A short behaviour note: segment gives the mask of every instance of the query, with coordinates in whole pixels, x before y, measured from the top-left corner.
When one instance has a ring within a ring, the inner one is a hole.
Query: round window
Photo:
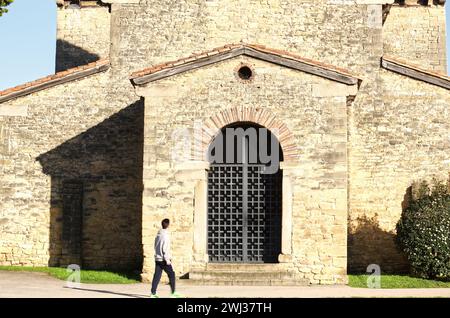
[[[251,68],[247,66],[241,66],[238,70],[238,75],[240,79],[245,80],[249,80],[253,76],[253,72]]]

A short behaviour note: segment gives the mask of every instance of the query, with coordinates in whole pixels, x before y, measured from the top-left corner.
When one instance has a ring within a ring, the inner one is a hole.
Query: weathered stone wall
[[[381,5],[374,6],[360,5],[346,5],[308,0],[296,1],[271,1],[205,0],[183,1],[166,0],[156,1],[143,0],[140,5],[113,5],[112,10],[112,63],[114,67],[122,69],[125,74],[159,63],[179,58],[194,52],[202,51],[232,43],[244,42],[261,44],[269,47],[282,49],[324,62],[349,68],[358,73],[366,72],[368,62],[375,55],[373,37],[378,35],[368,31],[381,24]],[[372,8],[379,12],[379,20],[374,22],[368,18],[373,15]],[[377,51],[376,55],[381,57],[381,51]],[[382,49],[380,44],[377,49]]]
[[[127,104],[119,102],[125,97],[115,99],[114,94],[108,90],[110,79],[109,72],[91,76],[84,79],[47,89],[0,105],[0,109],[9,109],[0,116],[0,234],[0,265],[64,265],[68,263],[81,261],[82,266],[88,268],[116,268],[139,269],[142,261],[141,230],[143,104],[139,102]],[[68,180],[82,181],[84,187],[82,224],[82,260],[75,260],[69,255],[62,238],[62,183]]]
[[[194,52],[206,50],[229,43],[238,42],[256,43],[289,51],[310,58],[347,68],[366,77],[361,93],[366,96],[364,100],[369,103],[380,98],[375,90],[377,86],[372,75],[379,67],[382,50],[381,24],[382,20],[381,5],[347,5],[309,1],[294,1],[243,2],[234,0],[220,1],[177,1],[166,0],[157,2],[141,1],[141,5],[112,5],[112,35],[111,58],[113,70],[117,77],[126,78],[129,73],[158,63],[180,58]],[[153,265],[152,240],[161,218],[169,214],[179,226],[176,230],[174,241],[182,245],[174,247],[179,273],[187,273],[192,245],[192,199],[194,186],[187,184],[182,186],[176,182],[165,158],[158,158],[161,162],[155,165],[156,172],[147,171],[147,189],[152,187],[149,183],[156,183],[157,190],[144,190],[144,215],[143,240],[145,248],[144,255],[149,258],[145,261],[144,278],[149,276]],[[343,281],[342,277],[334,279],[333,274],[341,274],[346,267],[345,244],[328,249],[329,254],[336,253],[342,258],[317,253],[324,243],[330,244],[332,234],[321,235],[318,226],[308,230],[306,225],[312,222],[300,211],[305,211],[303,198],[299,194],[294,200],[298,235],[294,244],[301,269],[312,282],[328,283],[334,281]],[[346,224],[320,207],[309,216],[316,219],[317,224],[323,224],[325,233],[334,232],[338,241],[346,236]],[[176,112],[195,107],[215,107],[210,99],[217,89],[205,88],[199,94],[197,103],[180,99]],[[345,189],[329,189],[329,200],[325,199],[325,206],[344,204],[337,197],[342,198]],[[147,140],[146,152],[154,159],[160,150],[167,156],[167,143],[149,148],[152,139]],[[310,190],[308,211],[313,211],[312,203],[322,195],[328,197],[327,191],[322,186],[321,191]],[[157,131],[167,130],[161,117],[167,110],[162,108],[151,112],[162,126]],[[201,85],[193,77],[185,88],[197,92],[196,85]],[[283,87],[278,87],[288,96],[296,96],[296,92],[289,93],[285,82]],[[254,101],[266,103],[269,94],[265,93],[262,101],[257,95]],[[287,106],[298,103],[292,98],[285,101]],[[174,191],[179,192],[177,201],[169,194]],[[155,96],[147,96],[147,103],[151,103]],[[325,222],[336,219],[337,224],[331,225]],[[317,99],[321,108],[326,99]],[[144,175],[150,163],[145,160]],[[292,113],[283,112],[290,118],[295,118]],[[177,215],[172,211],[189,211]],[[266,88],[278,97],[273,88]],[[313,262],[320,264],[313,271]],[[234,99],[236,104],[242,104],[242,100]],[[220,107],[231,107],[236,105],[227,104]],[[151,129],[152,125],[147,123],[146,129]],[[198,111],[191,115],[202,116]],[[319,243],[319,236],[325,241]],[[302,185],[307,189],[311,185]],[[342,232],[337,233],[339,226]]]
[[[443,5],[431,6],[416,5],[402,6],[393,6],[390,10],[389,14],[383,26],[383,39],[384,53],[408,60],[412,62],[420,65],[424,68],[440,72],[447,75],[446,42],[446,24],[445,9]]]
[[[293,191],[292,250],[292,266],[288,269],[286,264],[280,264],[280,270],[288,270],[311,283],[329,283],[344,282],[346,278],[347,178],[346,142],[347,138],[346,114],[347,100],[345,95],[349,91],[342,85],[311,75],[245,57],[240,57],[152,83],[146,88],[139,89],[139,93],[145,96],[144,181],[143,238],[145,259],[144,266],[144,279],[150,279],[153,271],[153,240],[163,218],[168,217],[172,219],[173,257],[177,273],[186,274],[192,269],[194,228],[194,191],[197,179],[177,168],[171,157],[171,152],[177,140],[172,138],[172,133],[178,129],[187,129],[192,132],[195,120],[207,121],[213,115],[230,108],[264,109],[274,114],[277,119],[286,124],[294,136],[299,150],[299,159],[288,164]],[[254,78],[248,83],[242,83],[235,73],[240,63],[250,64],[254,70]]]
[[[191,127],[193,119],[210,117],[215,111],[238,106],[263,107],[287,123],[296,136],[301,154],[297,169],[292,169],[293,197],[293,270],[313,283],[344,282],[345,269],[364,270],[369,263],[381,264],[383,270],[405,268],[405,262],[393,244],[393,232],[407,188],[414,179],[436,174],[445,175],[448,170],[448,91],[379,69],[383,50],[439,71],[445,70],[443,7],[392,8],[383,28],[381,6],[335,1],[296,1],[180,0],[143,1],[133,4],[117,4],[112,1],[111,9],[102,6],[78,9],[58,8],[58,34],[57,71],[110,55],[112,67],[108,72],[0,104],[0,234],[0,264],[62,265],[69,261],[61,239],[61,185],[66,178],[82,180],[84,185],[83,265],[96,268],[138,268],[142,260],[142,241],[145,248],[144,278],[148,278],[153,267],[153,238],[162,217],[170,217],[173,222],[174,256],[178,274],[189,272],[192,261],[194,190],[197,181],[184,178],[170,165],[171,131],[178,127]],[[143,144],[143,105],[127,78],[131,72],[162,62],[238,41],[265,45],[349,69],[363,78],[356,101],[347,104],[342,91],[325,80],[265,63],[240,58],[255,65],[256,77],[250,85],[236,81],[233,70],[239,60],[229,61],[162,81],[146,95],[145,140]],[[349,221],[348,264],[346,258],[347,204]],[[145,188],[142,194],[142,165],[144,165]],[[142,145],[147,156],[142,164]]]
[[[349,271],[364,271],[369,264],[375,263],[381,266],[382,271],[398,271],[407,269],[405,259],[397,249],[394,242],[395,226],[400,217],[403,207],[407,204],[409,188],[413,181],[435,177],[446,179],[450,170],[450,112],[448,106],[450,102],[450,95],[448,90],[387,71],[382,69],[379,74],[379,91],[383,101],[376,104],[366,104],[357,97],[349,115],[350,130],[349,135],[350,178],[349,191]]]
[[[137,186],[122,190],[117,180],[129,180],[123,176],[125,171],[104,171],[104,161],[94,159],[100,152],[111,150],[104,144],[109,142],[120,145],[118,140],[96,140],[90,148],[84,145],[91,137],[76,139],[73,148],[68,135],[75,136],[78,132],[100,123],[107,115],[89,118],[89,122],[71,114],[87,103],[85,94],[89,94],[98,106],[111,115],[137,100],[128,80],[129,73],[156,63],[187,55],[194,51],[202,50],[241,40],[287,50],[364,73],[367,69],[378,67],[378,59],[381,55],[380,46],[373,45],[380,38],[379,21],[367,23],[378,9],[371,6],[355,6],[324,4],[307,1],[293,3],[277,1],[264,2],[214,1],[166,1],[143,3],[139,5],[111,5],[112,28],[110,33],[106,7],[76,9],[59,9],[59,38],[88,52],[100,55],[107,54],[106,35],[111,34],[111,55],[112,67],[108,81],[99,86],[82,81],[64,86],[66,90],[55,88],[7,103],[19,107],[21,101],[33,100],[28,107],[42,109],[41,117],[29,116],[21,119],[21,124],[7,129],[14,131],[21,128],[34,134],[8,137],[11,143],[27,142],[29,149],[22,154],[31,153],[29,161],[38,156],[52,177],[51,188],[49,179],[44,185],[9,185],[18,193],[30,193],[30,201],[16,202],[5,210],[5,214],[15,213],[12,206],[25,210],[35,206],[40,211],[53,210],[51,217],[43,212],[42,216],[50,219],[50,227],[55,224],[55,230],[43,230],[43,248],[37,242],[29,245],[34,252],[25,257],[16,241],[26,240],[25,231],[12,229],[9,243],[5,243],[4,263],[23,263],[41,264],[49,255],[51,265],[61,261],[62,248],[58,242],[60,217],[61,204],[59,190],[62,176],[75,176],[87,181],[85,233],[87,237],[83,242],[84,258],[88,266],[105,267],[120,261],[119,253],[125,262],[138,257],[137,246],[123,251],[120,246],[135,246],[140,230],[134,227],[139,214],[134,202],[125,208],[113,201],[111,193],[122,197],[124,202],[136,195]],[[147,247],[145,255],[151,260],[147,264],[147,273],[154,253],[151,248],[154,233],[148,229],[159,225],[160,214],[168,215],[164,205],[149,222],[144,219],[143,238]],[[335,272],[338,278],[321,277],[324,265],[333,261],[322,256],[321,265],[309,274],[312,282],[342,280],[343,260],[337,261]],[[189,241],[189,215],[173,216],[181,236],[176,240],[180,246]],[[78,122],[72,126],[65,123],[65,118],[52,123],[52,130],[41,128],[38,123],[47,112],[56,118],[61,114],[69,117],[68,122]],[[81,149],[83,154],[73,168],[62,167],[58,158],[62,152],[64,158],[75,156]],[[177,185],[179,192],[185,191],[185,200],[172,203],[189,207],[192,203],[193,187]],[[47,145],[40,149],[31,144],[37,134],[47,136],[52,146]],[[329,98],[336,107],[342,107],[344,100],[330,96],[316,99],[322,107]],[[288,91],[293,88],[284,82],[280,92],[286,93],[286,104],[298,104]],[[106,224],[117,224],[114,228],[103,226],[104,235],[98,232],[99,225],[103,224],[101,216],[113,218]],[[311,249],[318,251],[318,231],[310,234]],[[60,49],[58,56],[76,64],[80,61],[77,56],[60,55],[66,51]],[[107,126],[105,136],[116,133],[120,136],[121,129]],[[189,264],[190,254],[183,249],[183,259],[178,258],[181,264]],[[333,205],[334,198],[343,196],[341,189],[330,195],[329,205]],[[163,192],[152,198],[153,206],[163,199]],[[4,173],[5,178],[15,179],[16,173],[10,170]],[[54,255],[43,254],[49,241],[53,242],[49,253]],[[307,231],[303,221],[295,231]],[[167,169],[167,162],[162,162],[157,169]],[[295,248],[300,251],[301,241],[295,241]],[[143,197],[145,207],[148,200],[148,190]],[[181,265],[179,272],[188,270],[188,265]],[[82,167],[87,170],[93,177],[84,175]],[[133,217],[123,218],[128,209]],[[341,227],[345,236],[345,222],[337,225]],[[12,249],[17,249],[17,256],[10,256]],[[168,182],[172,180],[157,179],[152,182]],[[33,170],[42,183],[42,174]],[[28,223],[30,214],[25,215],[23,222]],[[197,98],[209,99],[203,92]],[[30,229],[30,235],[37,235],[36,229]],[[8,217],[6,225],[10,228],[12,223]],[[123,238],[123,245],[118,243],[117,237]],[[128,167],[136,161],[126,160]],[[50,150],[59,144],[65,145],[54,150]],[[311,212],[316,218],[321,212]],[[136,155],[137,147],[129,153]],[[50,112],[56,105],[64,105]],[[167,151],[162,143],[160,151]],[[112,154],[105,162],[113,160]],[[95,154],[89,159],[89,151]],[[260,79],[268,75],[263,72]],[[333,219],[332,214],[324,218]],[[120,236],[124,232],[133,234]],[[260,101],[262,95],[255,96]],[[204,103],[205,111],[209,104]],[[38,96],[47,96],[48,100]],[[208,94],[215,94],[211,89]],[[175,250],[182,250],[175,245]]]
[[[111,28],[109,8],[106,6],[99,6],[78,8],[76,7],[65,7],[61,6],[57,8],[57,35],[56,58],[56,72],[93,62],[101,58],[108,57],[110,48],[110,26]]]

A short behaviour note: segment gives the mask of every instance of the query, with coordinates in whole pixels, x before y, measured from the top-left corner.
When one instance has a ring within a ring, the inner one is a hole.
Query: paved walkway
[[[300,298],[333,297],[450,297],[450,288],[428,289],[367,289],[353,288],[346,286],[287,287],[267,286],[269,287],[254,286],[196,286],[189,284],[180,284],[178,291],[191,298],[211,297],[228,298],[238,297],[253,298],[276,297],[296,297]],[[91,298],[119,298],[123,297],[142,298],[148,298],[150,288],[149,284],[81,284],[76,288],[66,288],[66,282],[51,277],[44,273],[16,272],[0,271],[0,297],[19,297],[74,298],[84,297]],[[160,296],[165,297],[169,295],[169,287],[161,284],[159,292]]]

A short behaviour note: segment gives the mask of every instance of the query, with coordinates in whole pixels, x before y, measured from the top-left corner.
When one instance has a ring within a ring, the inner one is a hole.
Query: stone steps
[[[231,264],[208,263],[206,266],[206,271],[224,271],[222,272],[231,271],[242,271],[249,272],[247,271],[256,272],[280,271],[280,264],[241,264],[229,263]]]
[[[191,270],[189,274],[189,279],[180,280],[183,284],[210,285],[237,285],[260,286],[296,286],[300,285],[304,286],[309,284],[309,280],[300,277],[293,272],[285,268],[280,268],[279,264],[207,264],[206,269],[198,270]]]
[[[241,281],[237,280],[223,281],[213,281],[199,280],[183,279],[178,281],[180,285],[213,286],[306,286],[310,283],[306,280],[275,280],[253,281]]]

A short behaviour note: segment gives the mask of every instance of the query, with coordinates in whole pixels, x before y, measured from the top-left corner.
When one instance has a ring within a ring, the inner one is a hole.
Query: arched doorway
[[[282,174],[278,164],[283,160],[283,154],[279,143],[275,135],[263,127],[252,123],[239,123],[224,127],[211,144],[208,150],[208,157],[210,164],[210,168],[208,172],[207,209],[207,249],[210,262],[274,263],[278,261],[278,256],[281,252],[282,194]]]

